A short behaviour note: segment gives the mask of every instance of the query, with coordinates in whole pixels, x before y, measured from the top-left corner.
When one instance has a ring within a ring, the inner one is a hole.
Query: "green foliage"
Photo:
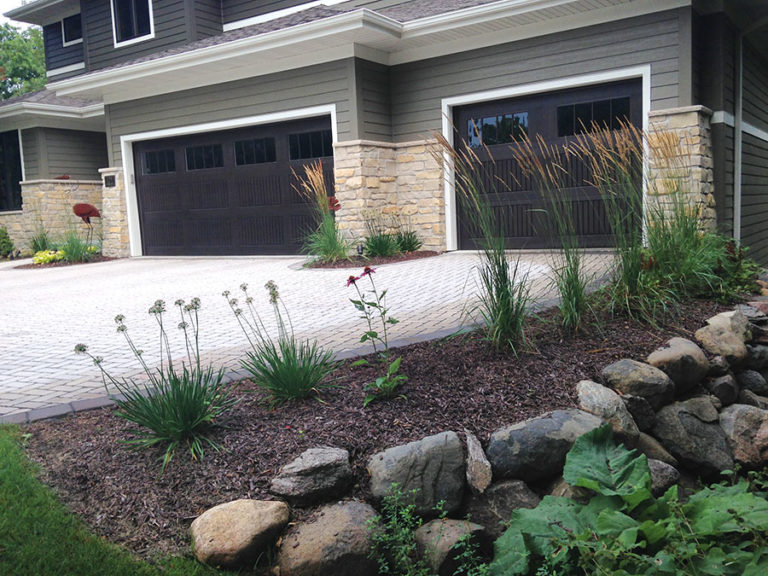
[[[63,260],[72,263],[80,263],[89,261],[94,255],[93,249],[89,250],[90,245],[78,235],[77,230],[69,230],[60,244],[59,249],[63,254]]]
[[[400,228],[395,235],[395,240],[399,252],[405,253],[418,251],[422,247],[423,243],[416,232],[409,228]]]
[[[392,231],[392,226],[388,225],[381,217],[368,214],[365,219],[366,234],[363,243],[364,255],[369,258],[380,257],[390,257],[400,252],[400,246],[398,240],[397,233]]]
[[[374,269],[366,266],[360,276],[350,276],[347,281],[347,287],[354,285],[359,298],[350,300],[366,322],[368,329],[361,337],[360,342],[371,342],[375,353],[386,367],[385,375],[378,378],[373,382],[365,385],[364,390],[369,393],[364,400],[364,407],[378,399],[393,397],[401,384],[407,381],[407,376],[398,374],[401,362],[401,357],[392,360],[390,352],[388,336],[388,327],[397,324],[398,320],[389,315],[388,310],[385,304],[386,289],[379,293],[373,279]],[[371,287],[370,295],[360,289],[358,283],[364,277],[368,277]],[[381,323],[381,332],[374,328],[376,323]],[[367,360],[362,359],[355,364],[367,364]]]
[[[746,479],[730,486],[717,485],[694,492],[685,504],[679,499],[676,485],[659,498],[652,497],[650,473],[645,457],[613,443],[610,427],[606,425],[579,438],[567,458],[564,473],[565,480],[573,485],[591,489],[595,494],[588,503],[582,504],[566,498],[546,496],[536,509],[515,511],[510,521],[510,527],[495,544],[496,556],[489,569],[491,575],[541,574],[682,575],[693,574],[710,575],[763,574],[768,566],[768,503],[763,497],[750,491]]]
[[[8,257],[12,253],[14,249],[14,245],[9,235],[7,230],[4,226],[0,226],[0,258]]]
[[[30,242],[32,250],[35,254],[39,252],[44,252],[52,249],[54,245],[49,237],[47,232],[45,229],[41,229],[33,234]]]
[[[0,99],[5,100],[24,93],[42,89],[46,83],[45,57],[44,52],[42,30],[36,26],[23,30],[6,23],[0,26]]]
[[[135,437],[125,440],[127,444],[141,449],[164,444],[166,448],[162,458],[162,470],[166,467],[179,447],[186,446],[193,459],[202,459],[206,446],[217,450],[221,447],[210,438],[210,430],[217,422],[236,402],[224,380],[224,368],[216,371],[210,366],[203,368],[200,361],[198,311],[201,303],[194,297],[188,305],[182,299],[175,302],[180,314],[179,329],[183,331],[188,362],[182,362],[180,371],[174,365],[167,334],[163,321],[165,303],[160,299],[148,310],[160,327],[160,367],[153,371],[143,358],[143,351],[137,348],[129,335],[122,315],[116,316],[117,331],[123,334],[131,350],[141,365],[147,377],[147,382],[141,386],[132,380],[114,378],[104,367],[102,358],[91,355],[84,344],[77,344],[74,352],[88,355],[101,371],[105,387],[109,390],[107,382],[117,390],[119,395],[112,397],[118,408],[117,415],[143,428],[131,430]]]
[[[381,505],[381,513],[372,519],[368,525],[371,537],[371,557],[378,561],[380,575],[405,576],[430,576],[430,571],[424,561],[418,558],[414,534],[424,521],[415,513],[415,505],[407,502],[413,499],[413,494],[405,495],[397,484],[393,484],[390,491],[383,499]]]
[[[289,400],[302,399],[335,386],[328,379],[337,366],[332,351],[326,351],[314,341],[299,341],[295,338],[287,309],[280,298],[276,284],[270,280],[266,285],[278,330],[278,336],[276,340],[271,337],[265,325],[254,306],[246,284],[239,286],[243,293],[247,314],[241,309],[237,298],[230,298],[229,290],[223,293],[231,308],[252,349],[241,363],[244,368],[250,372],[255,383],[269,393],[272,405],[278,405]]]
[[[63,250],[55,250],[52,249],[48,250],[44,250],[36,252],[33,256],[33,264],[43,265],[48,264],[55,262],[63,261],[65,257],[65,254]]]
[[[201,576],[221,573],[190,558],[158,559],[157,565],[150,565],[134,557],[128,552],[90,533],[77,518],[68,512],[51,491],[37,480],[38,470],[24,456],[21,447],[23,437],[17,427],[0,426],[0,559],[0,574],[7,576],[104,576]]]

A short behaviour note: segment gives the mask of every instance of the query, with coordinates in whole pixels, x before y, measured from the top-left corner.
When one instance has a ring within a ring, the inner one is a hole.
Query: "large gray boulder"
[[[717,409],[709,397],[698,397],[682,402],[676,402],[661,409],[657,414],[657,421],[653,431],[654,436],[685,466],[696,473],[706,476],[710,476],[727,469],[732,469],[733,458],[724,433],[719,425]]]
[[[653,437],[645,433],[641,432],[641,433],[635,445],[636,449],[645,454],[648,459],[655,459],[666,463],[676,468],[679,464],[676,458],[670,454],[668,450],[657,440]]]
[[[672,486],[680,480],[680,474],[678,470],[671,465],[662,461],[654,459],[648,459],[648,464],[650,471],[652,483],[652,494],[658,497],[662,495]]]
[[[704,353],[698,345],[691,341],[683,338],[676,337],[671,339],[662,347],[651,353],[646,360],[648,364],[660,369],[670,377],[676,386],[676,394],[679,395],[695,387],[709,371],[709,363]]]
[[[465,434],[467,445],[467,458],[466,473],[467,483],[473,493],[482,493],[491,485],[492,479],[492,469],[490,463],[487,458],[477,437],[465,428]]]
[[[746,368],[760,371],[768,367],[768,346],[760,344],[752,345],[747,344],[748,356],[744,363],[744,367]]]
[[[756,407],[762,409],[768,409],[768,398],[756,394],[750,390],[744,389],[739,391],[737,399],[737,403]]]
[[[492,539],[497,539],[504,531],[513,511],[522,508],[535,508],[540,502],[540,497],[521,480],[506,480],[492,484],[483,494],[471,494],[463,513],[472,521],[485,527]]]
[[[622,395],[630,395],[644,397],[655,410],[672,401],[674,397],[675,386],[671,379],[662,371],[650,365],[629,359],[623,359],[605,367],[602,371],[602,375],[608,385]]]
[[[731,331],[745,343],[752,339],[751,327],[749,320],[743,312],[738,309],[718,314],[706,320],[708,326],[719,326],[727,329]]]
[[[414,534],[418,555],[423,558],[433,574],[440,576],[453,576],[461,565],[459,555],[461,551],[454,548],[459,541],[467,536],[478,545],[481,555],[490,556],[492,549],[492,542],[483,526],[466,520],[457,520],[445,518],[431,521],[418,528]]]
[[[353,482],[353,475],[349,460],[349,455],[347,451],[339,448],[331,448],[325,447],[306,450],[294,460],[282,468],[281,472],[271,481],[270,490],[273,494],[285,498],[292,504],[299,506],[308,505],[341,496]]]
[[[368,462],[368,470],[371,476],[371,492],[376,499],[381,499],[390,492],[393,483],[397,483],[407,499],[415,505],[417,513],[427,515],[434,513],[435,506],[440,502],[444,502],[444,509],[450,513],[460,506],[463,496],[465,484],[465,460],[463,446],[457,434],[451,431],[427,437],[421,440],[392,448],[373,455]]]
[[[260,553],[272,545],[287,524],[290,518],[290,509],[284,502],[241,499],[216,506],[206,511],[192,522],[191,531],[193,551],[199,561],[208,565],[233,569],[251,565]]]
[[[695,332],[695,338],[707,352],[714,355],[724,357],[727,362],[730,366],[738,365],[746,359],[748,352],[743,339],[726,326],[721,324],[704,326]]]
[[[561,473],[567,453],[577,438],[603,424],[602,419],[577,409],[552,411],[538,417],[496,430],[492,435],[486,452],[493,469],[494,478],[516,478],[531,481],[553,477]]]
[[[724,409],[719,416],[720,425],[724,431],[735,460],[746,467],[755,468],[768,463],[768,411],[752,406],[741,404],[734,404]]]
[[[585,380],[578,382],[576,388],[578,396],[579,409],[599,417],[610,424],[617,437],[622,441],[634,442],[639,434],[639,429],[621,397],[615,391],[589,380]]]
[[[348,501],[322,507],[308,520],[299,524],[284,536],[278,552],[278,565],[280,569],[280,576],[373,576],[377,574],[377,562],[369,557],[371,547],[368,523],[376,514],[374,509],[366,503],[355,501]]]
[[[621,398],[640,431],[645,432],[651,429],[655,423],[656,415],[654,410],[646,399],[640,396],[624,395]]]
[[[768,396],[768,383],[761,373],[754,370],[745,370],[737,374],[736,378],[737,382],[742,389],[749,390],[760,396]]]
[[[713,395],[718,398],[723,406],[727,406],[735,402],[739,393],[739,387],[734,376],[730,374],[726,374],[709,380],[705,382],[705,388]]]

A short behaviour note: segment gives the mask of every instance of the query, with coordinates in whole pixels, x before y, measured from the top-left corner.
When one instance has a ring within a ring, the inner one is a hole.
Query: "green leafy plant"
[[[497,179],[485,174],[485,168],[475,152],[467,146],[457,150],[441,135],[437,134],[438,147],[432,152],[437,162],[443,162],[445,156],[453,164],[455,171],[455,186],[458,198],[472,227],[479,232],[480,263],[478,268],[480,289],[480,302],[474,310],[481,318],[487,332],[487,338],[497,348],[510,348],[515,351],[526,342],[525,335],[526,314],[532,303],[528,274],[520,264],[519,258],[511,263],[507,255],[503,225],[492,208],[493,200],[499,193],[496,187],[505,185]]]
[[[60,250],[45,250],[37,252],[33,255],[33,263],[41,265],[48,264],[64,260],[64,252]]]
[[[385,374],[374,381],[365,385],[364,390],[369,393],[364,400],[364,407],[378,399],[393,397],[402,383],[408,380],[406,375],[398,374],[401,362],[401,356],[391,360],[388,336],[388,327],[397,324],[398,320],[389,315],[388,309],[385,305],[386,289],[379,293],[373,279],[374,269],[366,266],[360,276],[350,276],[347,281],[347,287],[354,286],[358,295],[358,299],[349,299],[367,323],[368,329],[362,336],[360,342],[370,342],[375,352],[386,367]],[[370,295],[363,291],[357,283],[366,276],[369,280],[371,287]],[[373,326],[381,323],[381,333]],[[367,360],[363,359],[354,364],[366,364]]]
[[[321,162],[316,162],[304,167],[305,172],[303,177],[297,177],[298,184],[296,188],[299,193],[311,202],[315,221],[315,228],[307,233],[303,240],[302,251],[307,254],[317,257],[320,261],[330,263],[348,259],[351,246],[350,242],[344,238],[336,223],[335,213],[342,207],[335,197],[328,194]]]
[[[65,235],[63,241],[59,244],[59,249],[63,254],[63,260],[72,263],[81,263],[91,260],[95,253],[98,253],[98,249],[93,247],[80,237],[76,230],[69,230]]]
[[[44,229],[35,232],[30,240],[31,247],[33,252],[36,253],[44,251],[48,251],[54,247],[53,243],[49,237],[47,231]]]
[[[160,366],[153,371],[144,359],[142,350],[137,348],[130,336],[122,315],[115,316],[117,331],[123,335],[130,349],[141,365],[148,381],[141,385],[132,380],[114,377],[104,368],[103,359],[92,355],[85,344],[75,345],[75,353],[88,355],[101,372],[105,388],[109,391],[108,382],[119,394],[111,396],[117,406],[117,415],[142,427],[131,431],[135,436],[125,442],[140,449],[164,444],[166,448],[162,458],[162,471],[168,465],[179,447],[186,446],[193,459],[203,459],[205,446],[217,450],[221,448],[210,436],[210,430],[217,422],[236,402],[228,384],[224,382],[224,369],[215,371],[212,366],[202,367],[200,362],[198,312],[200,305],[199,298],[193,298],[188,305],[182,299],[175,302],[180,315],[179,329],[184,333],[187,362],[182,361],[180,371],[174,363],[164,322],[165,302],[159,299],[149,310],[160,328]]]
[[[533,510],[518,510],[513,513],[509,528],[495,544],[496,555],[490,566],[490,574],[502,576],[539,574],[543,565],[558,574],[665,575],[722,575],[763,574],[768,567],[768,501],[749,490],[749,482],[741,480],[732,485],[714,485],[693,493],[685,503],[680,500],[676,485],[659,498],[652,496],[650,472],[644,455],[614,444],[610,427],[606,425],[579,438],[567,456],[563,477],[569,484],[594,491],[594,495],[585,505],[566,498],[548,496]]]
[[[403,223],[402,218],[399,223],[397,231],[395,234],[395,240],[399,252],[405,253],[418,251],[422,247],[423,243],[417,232],[411,228],[409,220]]]
[[[365,217],[365,224],[366,234],[363,241],[363,252],[365,256],[369,258],[380,257],[390,257],[395,255],[401,251],[397,233],[399,227],[399,223],[393,226],[391,222],[387,224],[381,216],[373,213],[368,213]]]
[[[252,349],[240,364],[252,375],[254,382],[268,392],[272,405],[279,405],[289,400],[302,399],[335,386],[328,378],[337,366],[332,351],[325,350],[314,341],[296,339],[287,309],[279,296],[278,287],[272,280],[265,284],[277,326],[278,334],[276,339],[271,337],[254,305],[246,283],[240,286],[244,299],[246,311],[239,307],[238,298],[230,298],[230,292],[226,291],[222,294],[227,300]]]
[[[379,574],[397,576],[430,576],[430,571],[425,562],[417,557],[417,550],[414,533],[424,522],[416,513],[414,504],[408,502],[413,500],[414,493],[404,494],[396,482],[381,502],[381,513],[370,520],[368,526],[371,537],[371,550],[370,557],[377,560],[379,568]]]
[[[7,230],[4,226],[0,226],[0,258],[5,258],[12,254],[14,250],[14,245]]]

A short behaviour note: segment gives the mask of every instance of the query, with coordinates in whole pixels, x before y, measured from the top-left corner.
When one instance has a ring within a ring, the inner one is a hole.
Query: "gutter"
[[[0,118],[6,118],[26,114],[34,114],[42,116],[51,116],[55,117],[85,119],[104,115],[104,105],[100,103],[77,108],[65,106],[24,102],[0,107]]]

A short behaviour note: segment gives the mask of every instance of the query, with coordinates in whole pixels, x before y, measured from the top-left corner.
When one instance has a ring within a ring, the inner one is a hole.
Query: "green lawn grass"
[[[49,489],[37,480],[34,467],[25,456],[21,448],[22,435],[18,427],[0,425],[0,573],[4,576],[205,576],[225,574],[186,558],[165,558],[154,565],[140,560],[125,550],[90,533],[81,521],[68,512]]]

